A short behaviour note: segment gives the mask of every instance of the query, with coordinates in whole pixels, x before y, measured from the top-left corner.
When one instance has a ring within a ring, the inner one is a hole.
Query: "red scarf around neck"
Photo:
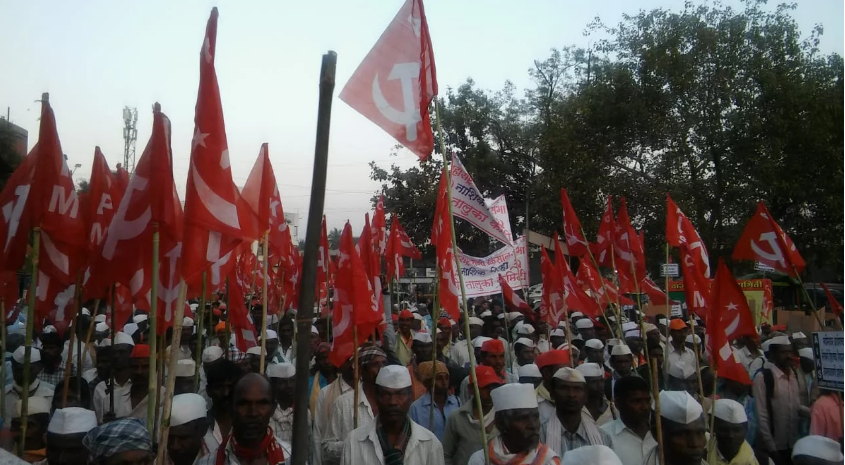
[[[272,430],[268,427],[267,433],[258,446],[253,448],[247,448],[239,445],[235,437],[230,433],[219,446],[216,461],[216,465],[225,465],[226,461],[225,456],[226,445],[231,441],[233,453],[238,457],[247,460],[254,460],[260,457],[266,452],[268,461],[268,465],[276,465],[284,463],[286,459],[282,448],[276,440]]]

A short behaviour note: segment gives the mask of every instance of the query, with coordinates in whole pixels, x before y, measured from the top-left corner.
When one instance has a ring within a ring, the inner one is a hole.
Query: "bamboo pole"
[[[689,312],[688,317],[691,330],[694,349],[696,372],[700,396],[703,400],[704,396],[703,383],[702,383],[700,363],[700,358],[699,345],[698,345],[695,333],[695,324],[693,316],[693,312]]]
[[[160,425],[161,417],[162,412],[161,409],[161,390],[164,380],[164,372],[165,366],[164,362],[166,350],[165,345],[166,340],[164,334],[160,336],[155,334],[150,338],[157,338],[157,349],[158,347],[156,370],[156,387],[154,393],[152,390],[148,395],[148,403],[149,401],[149,396],[153,395],[155,396],[154,403],[154,414],[155,412],[154,423],[158,429]],[[158,433],[152,430],[151,433],[157,436],[160,431],[160,427]],[[176,352],[175,350],[171,350],[171,352]]]
[[[181,334],[187,288],[187,284],[183,281],[180,286],[180,290],[176,302],[176,307],[174,311],[173,330],[168,365],[168,375],[165,382],[166,383],[160,433],[160,437],[157,443],[165,445],[168,443],[168,439],[171,419],[172,401],[175,385],[175,371],[179,357],[179,353],[178,349],[181,343]],[[164,465],[164,457],[168,454],[161,453],[157,455],[157,465]]]
[[[624,343],[624,336],[621,330],[621,325],[620,312],[615,309],[610,301],[609,294],[603,278],[601,275],[598,264],[591,249],[587,246],[587,251],[595,270],[599,274],[599,278],[601,281],[603,291],[608,300],[609,305],[614,312],[615,317],[617,321],[618,338],[620,339],[620,342]],[[608,329],[613,330],[613,329],[605,315],[605,320],[608,324]],[[587,237],[582,226],[581,231],[582,237]],[[617,286],[617,307],[619,304],[618,295],[619,291]],[[611,255],[613,252],[611,249]]]
[[[665,277],[666,308],[666,330],[664,336],[666,339],[666,345],[671,351],[671,347],[669,344],[669,327],[668,323],[671,318],[671,301],[669,297],[670,283],[670,278],[667,273]],[[665,252],[666,258],[665,263],[669,265],[670,257],[669,245],[667,241],[665,245]],[[667,353],[664,359],[664,373],[668,372],[668,362],[669,358]]]
[[[69,380],[72,369],[72,363],[76,342],[76,327],[78,320],[78,314],[76,313],[72,316],[71,327],[72,329],[68,349],[68,355],[65,364],[65,369],[62,392],[62,401],[61,405],[64,409],[67,404],[67,399],[69,391]]]
[[[456,235],[454,218],[452,210],[452,200],[449,161],[446,154],[444,133],[442,127],[438,100],[434,99],[437,128],[439,136],[440,146],[443,152],[444,166],[444,172],[447,179],[447,196],[452,235],[452,246],[453,250],[457,250]],[[479,424],[482,441],[485,460],[486,465],[490,464],[489,450],[487,446],[487,434],[484,423],[484,415],[475,371],[477,366],[474,352],[468,343],[468,352],[470,360],[470,379],[472,383],[474,391],[475,404],[479,417]],[[463,275],[460,266],[460,260],[455,261],[457,275],[460,283],[464,317],[464,324],[467,337],[469,339],[470,331],[468,305]]]
[[[116,295],[116,286],[114,283],[111,287],[111,294],[110,298],[111,302],[111,327],[112,343],[113,347],[116,337],[116,311],[115,307]],[[113,414],[115,406],[115,397],[114,393],[115,389],[115,382],[114,369],[113,366],[110,370],[109,383],[109,404],[110,408],[109,412]],[[112,366],[114,361],[114,348],[112,348]]]
[[[264,276],[262,290],[262,322],[260,330],[261,344],[260,360],[259,373],[263,375],[265,371],[266,349],[266,336],[267,321],[268,289],[269,272],[268,263],[268,253],[269,231],[265,231],[263,243],[263,272]]]
[[[0,345],[2,345],[3,354],[6,350],[6,339],[7,335],[6,322],[7,315],[6,314],[5,298],[0,295]],[[5,401],[5,388],[0,391],[0,418],[6,418]],[[6,365],[4,362],[0,367],[0,378],[5,384],[7,374],[6,369]]]
[[[34,311],[36,300],[38,271],[38,265],[40,249],[40,227],[37,226],[32,229],[32,255],[30,273],[30,282],[28,294],[27,316],[25,336],[24,367],[22,385],[24,394],[21,398],[22,403],[21,410],[21,418],[25,420],[28,416],[28,405],[30,381],[32,341],[33,337]],[[27,421],[21,421],[21,427],[20,442],[18,451],[22,459],[24,452],[24,438],[26,437]],[[43,98],[48,97],[45,93]]]
[[[148,320],[150,323],[150,331],[152,335],[149,339],[150,353],[150,363],[148,383],[148,389],[149,395],[154,395],[158,392],[157,363],[157,341],[156,337],[157,327],[157,308],[159,273],[159,254],[160,238],[159,234],[158,223],[154,221],[153,226],[152,249],[152,264],[150,300],[150,310]],[[147,423],[147,428],[153,435],[156,427],[155,420],[155,401],[148,398]]]
[[[711,407],[709,412],[710,416],[709,429],[710,436],[708,442],[706,450],[709,456],[709,454],[711,447],[715,447],[715,443],[716,441],[714,429],[715,427],[715,403],[716,389],[718,377],[718,373],[716,368],[714,365],[713,369],[714,379],[711,402]]]
[[[637,305],[636,316],[639,321],[639,326],[641,334],[641,338],[645,339],[645,333],[644,318],[640,315],[642,304],[639,283],[634,264],[633,251],[632,251],[630,264],[631,266],[631,271],[635,287],[635,290],[637,298]],[[650,361],[648,348],[648,344],[643,343],[645,359]],[[652,377],[651,373],[655,368],[651,363],[647,363],[650,378]]]
[[[616,288],[616,293],[617,307],[614,309],[616,318],[620,343],[627,345],[625,341],[624,334],[622,327],[621,315],[622,313],[620,296],[621,292],[618,276],[618,272],[615,261],[615,247],[611,242],[610,251],[611,261],[614,273],[613,277]]]
[[[73,334],[77,334],[77,324],[81,319],[82,313],[81,290],[82,274],[78,271],[75,283],[75,291],[74,295],[76,311],[77,323],[74,323],[73,328]],[[78,346],[77,353],[77,370],[79,371],[79,375],[81,376],[83,360],[82,357],[82,348]],[[81,383],[79,383],[77,389],[77,396],[81,398]],[[77,335],[77,345],[79,345],[79,338]],[[89,329],[90,327],[90,322],[89,323]]]
[[[437,329],[440,311],[439,308],[439,291],[435,295],[433,312],[432,317],[433,315],[432,342],[433,347],[432,354],[432,374],[430,395],[431,399],[429,418],[430,419],[429,426],[433,431],[434,425],[435,403],[434,395],[437,369],[436,371],[437,352]],[[436,284],[438,282],[441,274],[438,268]]]
[[[95,326],[94,319],[97,315],[99,308],[100,303],[100,299],[97,299],[96,298],[91,320],[87,334],[85,344],[82,349],[83,350],[82,357],[84,359],[88,356],[89,350],[90,341],[92,336],[94,332]],[[96,354],[94,353],[92,357],[92,361],[94,362],[94,366],[96,367]],[[82,372],[81,367],[78,374],[77,372],[77,376],[82,376]]]
[[[202,275],[201,292],[200,301],[197,314],[197,341],[195,358],[196,357],[195,365],[197,369],[194,376],[194,391],[198,392],[199,388],[200,378],[199,371],[201,366],[202,354],[204,344],[203,341],[203,325],[206,309],[205,310],[206,300],[206,271],[202,271]]]
[[[359,416],[358,413],[360,375],[358,349],[358,337],[357,326],[353,325],[353,365],[354,387],[354,393],[353,424],[354,429],[357,429]]]
[[[659,463],[661,464],[665,463],[664,458],[664,445],[662,430],[661,405],[660,404],[657,372],[658,370],[651,371],[651,377],[652,395],[654,399],[656,428],[658,448]],[[657,359],[652,359],[655,364]],[[712,435],[712,429],[711,431],[711,437]]]

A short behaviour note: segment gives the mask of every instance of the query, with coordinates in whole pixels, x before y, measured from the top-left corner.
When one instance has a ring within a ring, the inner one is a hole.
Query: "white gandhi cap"
[[[196,370],[196,365],[194,361],[190,359],[178,360],[174,371],[175,377],[194,377]]]
[[[28,402],[28,408],[27,412],[28,416],[36,414],[49,414],[50,412],[51,402],[44,397],[30,396]],[[15,401],[15,412],[13,418],[21,418],[22,400],[19,399]]]
[[[585,347],[587,347],[596,350],[600,350],[604,349],[604,344],[598,339],[590,339],[585,342]]]
[[[799,349],[798,354],[799,352],[799,357],[805,358],[810,360],[814,360],[814,357],[813,350],[810,346],[805,348]]]
[[[296,372],[295,367],[293,364],[285,362],[285,363],[272,364],[268,366],[266,372],[268,377],[271,378],[284,379],[294,377]]]
[[[200,395],[193,393],[178,394],[172,398],[171,426],[179,426],[187,423],[208,416],[206,400]]]
[[[202,363],[210,363],[215,361],[222,357],[224,351],[220,347],[216,346],[210,346],[203,350],[202,357]]]
[[[266,336],[267,340],[279,339],[276,331],[271,329],[266,329]]]
[[[593,323],[590,319],[586,318],[582,318],[584,319],[579,319],[575,324],[576,328],[581,329],[587,329],[592,328],[594,327]]]
[[[188,317],[184,317],[183,320],[183,327],[193,327],[195,324],[194,320],[192,318]]]
[[[95,316],[94,320],[96,323],[105,322],[106,322],[107,316],[104,314],[99,314]]]
[[[133,346],[135,345],[134,341],[130,335],[125,332],[119,331],[115,335],[115,337],[113,341],[113,345],[117,345],[124,344]]]
[[[668,371],[668,375],[675,378],[683,380],[687,379],[695,374],[695,368],[694,366],[683,361],[678,361],[678,362],[671,364]]]
[[[247,349],[246,353],[250,355],[255,355],[260,356],[261,354],[261,347],[259,346],[255,346]]]
[[[555,378],[566,382],[577,383],[586,383],[584,375],[579,371],[575,369],[568,367],[562,367],[552,376]]]
[[[106,332],[110,330],[107,324],[103,322],[102,322],[95,324],[95,332],[100,333]]]
[[[69,407],[55,410],[48,426],[48,432],[53,434],[64,435],[68,435],[86,433],[97,426],[97,421],[96,414],[91,410],[78,407]]]
[[[533,364],[529,364],[523,365],[518,368],[518,375],[520,378],[525,377],[531,377],[538,378],[542,377],[542,376],[537,365],[532,363]]]
[[[535,390],[532,384],[506,384],[492,391],[491,396],[494,406],[496,412],[518,409],[535,409],[538,407]]]
[[[381,368],[376,379],[376,384],[383,387],[393,389],[401,389],[410,387],[412,383],[408,369],[406,367],[395,365],[388,365]]]
[[[819,459],[835,463],[842,463],[843,457],[840,444],[838,442],[823,436],[811,435],[798,440],[793,447],[792,458],[799,456],[813,457]]]
[[[616,453],[608,447],[603,445],[595,445],[593,446],[583,446],[566,452],[561,465],[623,465]]]
[[[632,355],[632,353],[628,345],[614,345],[611,351],[611,356],[615,356]]]
[[[429,333],[420,331],[421,332],[418,332],[414,335],[413,340],[422,343],[432,343],[432,339],[430,334]]]
[[[22,365],[25,361],[25,346],[20,346],[13,352],[13,360],[17,363]],[[35,347],[32,347],[31,350],[30,363],[41,362],[41,351]]]
[[[550,333],[550,337],[566,337],[565,329],[557,328]]]
[[[604,370],[599,364],[595,363],[584,363],[575,368],[585,377],[604,377]]]
[[[717,399],[714,406],[715,412],[715,417],[723,421],[734,424],[739,424],[746,423],[748,420],[744,407],[739,403],[730,399]]]
[[[477,317],[470,317],[468,320],[469,325],[474,325],[481,326],[485,325],[482,319]]]
[[[476,348],[480,349],[486,341],[492,340],[492,338],[490,338],[483,336],[477,336],[473,341],[473,347]]]
[[[660,407],[662,417],[674,422],[685,425],[696,421],[701,417],[703,410],[700,404],[691,396],[685,391],[661,391],[659,395]]]
[[[130,336],[135,334],[135,332],[137,332],[139,328],[137,324],[135,323],[126,323],[123,328],[123,332]]]
[[[527,338],[520,338],[516,340],[514,344],[520,344],[525,346],[529,348],[534,348],[535,346],[532,340]]]

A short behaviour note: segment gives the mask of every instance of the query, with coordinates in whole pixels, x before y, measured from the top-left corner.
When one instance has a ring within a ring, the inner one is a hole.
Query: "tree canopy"
[[[612,28],[597,19],[586,28],[596,39],[589,50],[572,46],[554,50],[527,72],[534,84],[521,95],[509,81],[498,92],[479,89],[471,79],[440,96],[440,120],[448,140],[444,151],[456,151],[487,198],[506,194],[514,232],[528,227],[545,235],[561,228],[560,188],[565,186],[588,235],[594,235],[608,194],[613,196],[615,209],[624,195],[635,227],[644,231],[649,268],[654,271],[663,259],[666,196],[670,194],[700,232],[713,259],[727,258],[759,199],[765,201],[777,221],[794,240],[816,279],[842,279],[843,235],[843,59],[837,54],[823,55],[818,48],[823,31],[821,24],[802,34],[792,15],[795,4],[767,8],[763,1],[749,0],[741,11],[720,4],[696,5],[688,2],[682,11],[654,10],[625,16]],[[406,170],[373,164],[371,178],[382,183],[386,209],[396,214],[416,243],[425,244],[430,234],[441,157],[433,156],[432,160]],[[470,226],[458,221],[459,245],[467,252],[483,255],[489,248],[487,237]]]

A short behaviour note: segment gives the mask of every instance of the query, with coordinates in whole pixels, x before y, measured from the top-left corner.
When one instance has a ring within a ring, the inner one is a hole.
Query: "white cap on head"
[[[25,346],[21,345],[14,352],[12,357],[15,362],[19,364],[24,364],[25,360]],[[41,362],[41,351],[35,347],[31,347],[30,363]]]
[[[505,319],[506,315],[506,313],[499,313],[497,316],[498,319],[503,320]]]
[[[802,332],[796,332],[791,335],[793,340],[796,339],[807,339],[807,336]]]
[[[631,329],[633,330],[629,330],[624,333],[626,339],[627,338],[637,338],[642,337],[639,329]]]
[[[60,435],[68,435],[86,433],[97,426],[97,419],[94,411],[78,407],[70,407],[62,409],[56,409],[52,415],[47,432]]]
[[[563,367],[554,373],[553,378],[568,382],[577,383],[586,383],[584,375],[579,371],[575,369],[568,367]]]
[[[109,328],[107,324],[105,323],[97,323],[95,326],[95,332],[99,333],[108,332]]]
[[[189,307],[192,311],[196,311],[198,309],[199,305],[198,303],[191,303],[190,305],[189,303]]]
[[[613,347],[611,351],[611,356],[633,355],[632,354],[632,353],[629,346],[620,344],[613,346]]]
[[[483,318],[492,317],[492,313],[490,310],[486,310],[479,315],[479,317],[483,319]]]
[[[736,401],[729,399],[717,399],[714,405],[715,417],[723,421],[734,424],[739,424],[746,423],[748,420],[744,407]]]
[[[538,407],[535,390],[532,384],[523,384],[513,383],[503,385],[491,392],[491,396],[494,406],[496,412],[518,409],[535,409]]]
[[[622,324],[622,329],[623,333],[631,330],[638,329],[638,326],[636,322],[626,322]]]
[[[94,317],[94,321],[95,323],[106,322],[107,318],[108,317],[104,314],[99,314]]]
[[[550,337],[566,337],[566,333],[564,329],[560,328],[557,328],[550,332]]]
[[[422,321],[424,320],[424,317],[418,313],[414,312],[413,315],[413,317],[415,320]]]
[[[701,344],[701,340],[699,336],[698,335],[688,334],[685,339],[685,343],[689,343],[690,344],[694,343],[697,344]]]
[[[271,329],[266,329],[266,336],[267,340],[269,340],[278,339],[278,335],[276,331]]]
[[[196,370],[196,364],[193,360],[189,359],[185,359],[181,360],[178,360],[175,368],[174,373],[176,377],[194,377]]]
[[[27,415],[44,414],[49,414],[50,412],[51,402],[46,399],[46,398],[38,396],[30,396],[28,402]],[[21,418],[22,400],[19,399],[15,401],[15,410],[13,418]]]
[[[311,334],[314,334],[319,335],[319,331],[317,327],[313,325],[311,327]]]
[[[106,338],[104,339],[98,343],[95,340],[95,346],[100,347],[105,347],[112,346],[112,341],[110,338]]]
[[[805,358],[810,360],[814,360],[814,357],[813,348],[809,347],[806,347],[798,350],[799,357]]]
[[[700,419],[703,412],[701,405],[691,396],[685,391],[664,391],[660,392],[659,396],[661,416],[673,422],[685,425]]]
[[[290,378],[295,376],[295,367],[293,364],[285,362],[286,363],[270,364],[267,368],[266,373],[269,378]]]
[[[432,343],[432,338],[430,334],[427,332],[421,331],[414,334],[413,340],[422,343]]]
[[[534,333],[535,329],[532,325],[528,324],[524,324],[518,329],[517,334],[520,335],[530,335]]]
[[[566,328],[567,324],[566,320],[561,320],[560,322],[559,320],[557,327],[560,328]]]
[[[87,316],[91,316],[91,314],[90,310],[84,307],[82,307],[81,312],[82,315]]]
[[[406,367],[397,365],[386,365],[380,369],[376,379],[376,384],[383,387],[393,389],[401,389],[409,387],[413,384],[412,383],[408,369]]]
[[[619,339],[615,338],[611,338],[606,340],[606,347],[612,347],[618,345],[620,345],[620,343]]]
[[[761,349],[762,349],[764,353],[768,352],[770,344],[771,344],[771,339],[770,339],[763,341],[761,344]]]
[[[195,324],[194,320],[192,318],[188,317],[183,317],[183,321],[182,326],[185,327],[193,327]]]
[[[657,320],[657,324],[660,325],[668,326],[668,320],[665,318],[658,318]]]
[[[484,323],[482,319],[477,317],[469,317],[468,321],[469,325],[472,325],[483,326]]]
[[[474,348],[480,349],[486,341],[492,340],[493,339],[488,337],[482,336],[478,336],[473,340],[472,344]]]
[[[254,347],[249,347],[246,352],[246,354],[260,356],[262,351],[260,346],[252,346]]]
[[[148,315],[144,314],[139,314],[134,316],[133,317],[133,322],[137,324],[148,320]]]
[[[202,363],[211,363],[221,358],[223,354],[223,350],[217,346],[209,346],[203,350],[202,355]]]
[[[46,325],[42,330],[42,334],[58,333],[56,332],[58,332],[56,327],[52,325]]]
[[[115,336],[113,340],[113,345],[117,345],[124,344],[134,346],[135,344],[130,334],[128,334],[122,331],[118,331]]]
[[[604,371],[603,367],[596,363],[584,363],[575,368],[585,377],[604,377]]]
[[[602,340],[597,339],[593,339],[587,340],[585,343],[585,347],[587,347],[596,350],[603,350],[604,348],[604,344],[600,341]]]
[[[513,320],[520,317],[524,317],[523,316],[520,312],[509,312],[507,315],[507,316],[509,320]]]
[[[583,336],[581,334],[577,334],[570,339],[574,340],[572,341],[577,340],[583,341]]]
[[[583,318],[578,320],[575,324],[576,328],[581,329],[586,329],[593,328],[594,326],[593,322],[589,319],[587,318]]]
[[[679,361],[670,365],[668,371],[668,375],[675,378],[683,380],[695,375],[695,366],[687,363],[683,361]]]
[[[566,452],[560,465],[623,465],[616,453],[608,447],[603,445],[591,445],[579,447]]]
[[[838,442],[823,436],[811,435],[798,440],[793,447],[792,458],[799,456],[804,456],[811,457],[835,463],[841,463],[843,460],[843,455],[841,451],[841,446]]]
[[[535,347],[534,343],[531,339],[525,338],[520,338],[516,340],[514,344],[520,344],[526,346],[530,348],[534,348]]]
[[[123,332],[129,335],[130,336],[134,335],[139,329],[138,325],[135,323],[126,323],[123,328]]]
[[[769,347],[776,345],[782,346],[791,345],[791,342],[787,336],[777,336],[765,341],[769,343]]]
[[[538,378],[542,376],[536,364],[529,364],[523,365],[518,368],[518,375],[520,378],[525,377],[531,377]]]
[[[570,318],[576,318],[583,317],[584,315],[583,313],[579,311],[574,311],[570,316]]]
[[[179,426],[201,418],[205,418],[208,414],[206,400],[200,395],[193,393],[186,393],[175,395],[172,399],[171,421],[169,426]]]

